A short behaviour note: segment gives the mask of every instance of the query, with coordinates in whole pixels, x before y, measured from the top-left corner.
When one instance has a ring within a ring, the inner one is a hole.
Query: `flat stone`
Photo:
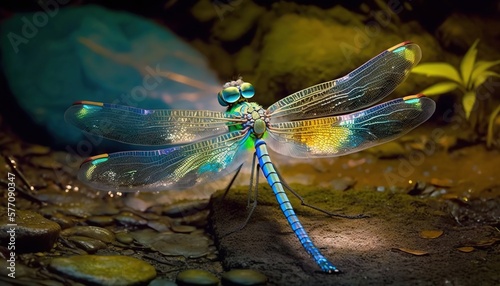
[[[133,242],[134,238],[130,235],[124,232],[118,232],[120,233],[116,233],[116,240],[122,243],[127,244],[131,244]]]
[[[115,222],[114,221],[113,217],[109,216],[104,216],[98,215],[100,216],[92,216],[86,219],[89,224],[100,226],[106,226],[111,225]]]
[[[86,255],[72,257],[54,258],[49,265],[51,269],[62,274],[81,281],[86,284],[111,285],[130,285],[145,284],[156,277],[156,271],[154,267],[144,261],[134,258],[126,256],[108,256]]]
[[[115,241],[115,237],[113,233],[110,231],[104,228],[93,226],[77,226],[75,227],[69,228],[62,231],[61,235],[66,236],[71,236],[75,235],[79,236],[83,236],[96,239],[107,243],[111,243],[111,242]]]
[[[88,253],[92,254],[96,252],[101,249],[105,248],[106,244],[103,242],[99,240],[83,236],[71,236],[67,239],[69,240],[76,244],[80,249],[84,250]]]
[[[218,285],[219,281],[217,277],[212,273],[205,270],[193,269],[189,269],[181,272],[177,275],[176,281],[179,285],[183,286],[200,285]]]
[[[222,274],[222,285],[226,286],[249,285],[247,286],[254,285],[265,285],[268,279],[265,275],[257,271],[249,269],[235,269]]]
[[[15,238],[15,249],[16,253],[27,253],[32,252],[47,251],[51,249],[58,238],[61,228],[58,224],[45,218],[34,212],[31,211],[15,210],[15,217],[8,217],[7,208],[0,208],[0,239],[1,245],[8,246],[12,233]],[[17,226],[13,226],[8,224],[17,224]],[[9,218],[13,218],[13,220],[9,222]]]
[[[171,227],[172,231],[179,233],[190,233],[196,230],[196,227],[192,226],[182,225],[175,225]]]
[[[147,225],[148,221],[134,214],[130,213],[121,213],[123,214],[115,215],[113,218],[119,223],[126,226],[142,226]]]

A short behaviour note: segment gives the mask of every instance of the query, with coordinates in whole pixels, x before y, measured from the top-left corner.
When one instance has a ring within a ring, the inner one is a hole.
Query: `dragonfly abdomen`
[[[285,192],[280,178],[277,173],[271,160],[265,142],[261,139],[257,139],[255,143],[256,156],[257,156],[260,167],[269,185],[270,185],[282,211],[294,232],[305,249],[313,258],[323,271],[328,273],[339,272],[339,270],[329,261],[325,258],[311,240],[295,213],[291,204]]]

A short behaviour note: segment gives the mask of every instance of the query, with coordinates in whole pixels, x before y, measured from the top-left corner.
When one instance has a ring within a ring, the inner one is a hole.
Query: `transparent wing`
[[[408,132],[427,120],[433,113],[435,109],[435,102],[428,98],[417,95],[401,98],[377,105],[368,109],[345,115],[290,122],[272,123],[269,128],[269,137],[266,141],[272,150],[285,155],[295,157],[331,157],[343,155],[355,152],[390,141]]]
[[[243,146],[249,134],[242,134],[239,130],[200,142],[165,149],[149,151],[132,151],[98,155],[88,159],[82,164],[77,177],[87,185],[100,190],[115,191],[158,191],[172,189],[176,190],[188,188],[198,184],[215,180],[228,174],[241,165],[246,158],[246,150],[250,150]]]
[[[274,122],[281,122],[328,116],[354,111],[371,105],[379,101],[392,92],[406,78],[413,66],[417,64],[421,57],[421,51],[418,45],[406,41],[381,53],[347,75],[341,78],[316,85],[294,93],[280,100],[269,107],[268,112]]]
[[[85,132],[121,142],[140,145],[162,145],[186,143],[221,134],[228,132],[228,125],[237,124],[238,117],[223,112],[200,110],[148,110],[126,106],[95,102],[84,101],[73,104],[65,113],[65,119]]]

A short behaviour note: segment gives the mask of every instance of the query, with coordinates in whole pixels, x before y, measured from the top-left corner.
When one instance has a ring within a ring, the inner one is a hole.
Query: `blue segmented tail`
[[[300,242],[305,249],[313,258],[322,270],[323,271],[329,273],[339,272],[339,270],[329,261],[323,256],[319,250],[313,243],[296,215],[290,202],[284,190],[283,186],[271,160],[265,143],[262,139],[258,139],[255,143],[256,152],[259,164],[265,176],[268,183],[271,187],[279,204],[281,209]]]

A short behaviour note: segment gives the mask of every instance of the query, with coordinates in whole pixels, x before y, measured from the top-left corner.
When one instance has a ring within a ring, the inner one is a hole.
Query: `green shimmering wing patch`
[[[390,141],[405,134],[427,120],[433,113],[435,109],[435,102],[431,99],[419,96],[408,96],[374,106],[368,109],[346,115],[337,116],[290,122],[272,123],[269,128],[268,144],[274,151],[288,156],[305,158],[318,157],[331,157],[343,155],[355,152]]]
[[[221,134],[228,132],[228,126],[239,124],[237,116],[223,112],[200,110],[149,110],[112,104],[84,101],[75,104],[66,110],[65,120],[86,132],[113,140],[132,144],[157,146],[186,143]]]
[[[242,164],[246,157],[248,149],[244,146],[249,134],[242,134],[239,130],[206,140],[190,144],[164,149],[148,151],[131,151],[100,155],[87,159],[81,166],[78,177],[84,183],[96,189],[111,191],[149,191],[178,190],[188,188],[198,184],[215,180],[229,174]]]

